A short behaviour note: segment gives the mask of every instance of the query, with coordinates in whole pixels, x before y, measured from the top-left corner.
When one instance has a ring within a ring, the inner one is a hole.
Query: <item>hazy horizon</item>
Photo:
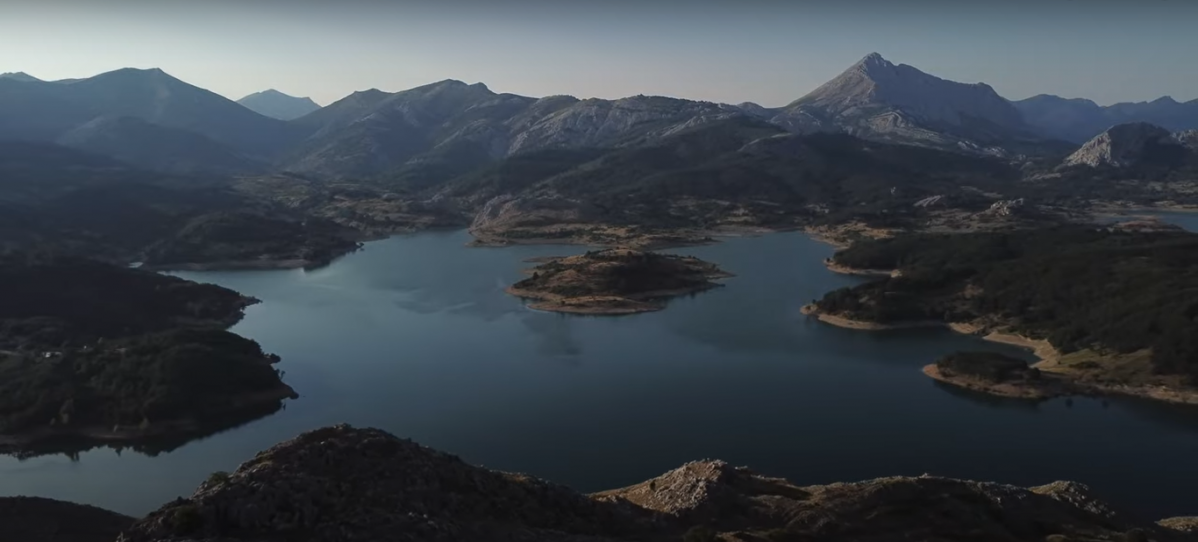
[[[870,52],[943,78],[967,83],[986,82],[1010,100],[1041,94],[1090,99],[1102,104],[1149,101],[1168,95],[1181,102],[1198,99],[1198,72],[1188,69],[1198,38],[1188,27],[1198,18],[1198,2],[1159,0],[1149,3],[1066,0],[998,4],[926,0],[898,5],[868,0],[777,2],[666,1],[646,3],[525,0],[507,3],[352,0],[338,4],[313,1],[207,2],[201,5],[169,0],[149,4],[126,2],[19,2],[5,6],[6,16],[0,23],[0,46],[11,53],[0,59],[0,72],[24,72],[45,80],[83,78],[126,67],[158,69],[234,100],[271,88],[327,105],[353,92],[373,88],[393,92],[448,79],[485,83],[492,91],[534,96],[565,94],[609,99],[641,94],[730,103],[749,101],[776,108],[808,93]]]

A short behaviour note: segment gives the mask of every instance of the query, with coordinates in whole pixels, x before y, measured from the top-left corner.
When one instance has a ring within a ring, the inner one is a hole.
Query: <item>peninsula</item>
[[[137,446],[148,441],[178,443],[254,419],[281,408],[282,400],[296,397],[273,366],[280,358],[264,353],[256,342],[225,331],[242,317],[243,308],[258,301],[218,286],[194,283],[174,277],[82,259],[9,254],[0,257],[0,357],[0,452],[21,455],[79,450],[106,443]]]
[[[704,291],[722,285],[714,280],[733,276],[713,264],[694,257],[662,254],[623,248],[614,248],[588,252],[582,255],[534,260],[541,264],[525,272],[530,276],[506,289],[509,294],[534,301],[530,306],[534,309],[568,313],[608,315],[628,314],[661,310],[668,298]]]
[[[828,324],[855,329],[888,329],[919,326],[944,326],[991,340],[1033,349],[1040,361],[1029,368],[1016,369],[1009,361],[964,353],[925,367],[926,375],[951,384],[997,395],[1040,399],[1068,395],[1130,395],[1177,403],[1198,404],[1198,368],[1192,335],[1192,307],[1198,279],[1198,235],[1169,230],[1137,230],[1118,227],[1065,226],[1021,231],[960,234],[921,234],[859,243],[837,253],[829,264],[852,269],[896,269],[896,273],[859,286],[832,291],[802,310]]]

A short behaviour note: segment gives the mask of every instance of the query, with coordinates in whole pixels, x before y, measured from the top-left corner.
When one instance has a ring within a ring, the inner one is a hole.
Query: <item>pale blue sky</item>
[[[159,67],[184,80],[233,98],[269,87],[327,104],[353,91],[374,87],[392,92],[447,78],[486,83],[492,90],[535,96],[566,94],[612,98],[636,94],[656,94],[724,102],[753,101],[775,107],[800,97],[871,51],[951,80],[988,83],[1011,100],[1041,93],[1090,98],[1102,104],[1149,100],[1168,94],[1181,101],[1198,98],[1198,0],[889,1],[871,0],[809,1],[640,1],[525,0],[492,2],[252,0],[237,3],[223,0],[95,1],[8,0],[0,10],[0,71],[23,71],[45,79],[84,77],[123,67]]]

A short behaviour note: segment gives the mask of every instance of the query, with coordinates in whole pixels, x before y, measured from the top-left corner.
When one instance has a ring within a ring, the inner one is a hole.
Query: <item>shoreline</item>
[[[38,453],[37,446],[50,442],[70,441],[89,445],[124,444],[132,445],[156,439],[199,436],[204,431],[205,419],[233,418],[288,399],[298,399],[298,395],[292,387],[280,381],[280,387],[271,390],[247,394],[233,398],[233,406],[214,413],[207,413],[201,417],[191,417],[154,422],[144,429],[135,425],[116,425],[111,427],[94,425],[65,429],[40,428],[36,430],[9,434],[0,434],[0,454],[20,455],[28,452]],[[51,445],[47,452],[55,453]],[[248,418],[244,423],[258,418]]]
[[[891,324],[856,320],[845,317],[822,312],[813,304],[806,304],[800,310],[801,314],[812,317],[821,322],[837,327],[854,330],[873,331],[944,327],[947,325],[942,322],[932,320],[907,322]]]
[[[720,243],[726,238],[752,237],[777,233],[802,231],[818,241],[826,242],[822,239],[818,239],[813,232],[808,231],[806,226],[796,224],[779,227],[753,226],[725,226],[701,230],[689,230],[676,234],[676,239],[657,239],[651,234],[605,242],[599,242],[575,235],[556,237],[534,237],[512,238],[488,234],[466,229],[473,238],[466,246],[484,248],[496,248],[509,246],[536,245],[586,246],[597,248],[607,248],[626,247],[646,251],[653,251],[687,247],[708,246]]]
[[[969,377],[957,377],[942,375],[934,363],[924,366],[920,371],[934,380],[966,389],[1002,397],[1040,400],[1073,396],[1127,396],[1183,405],[1198,405],[1198,389],[1173,387],[1162,385],[1141,385],[1093,382],[1061,370],[1059,362],[1064,355],[1045,339],[1035,339],[1015,333],[994,330],[978,324],[965,322],[949,323],[938,321],[918,321],[900,324],[885,324],[856,320],[820,312],[814,305],[808,304],[801,309],[802,314],[814,317],[821,322],[841,328],[866,331],[943,327],[958,333],[975,336],[983,340],[1031,350],[1038,360],[1028,366],[1040,370],[1044,380],[1037,384],[1025,384],[1013,382],[988,383]]]
[[[900,275],[899,270],[873,269],[853,268],[836,263],[832,258],[825,258],[823,262],[826,268],[834,273],[845,275],[886,278],[896,277]]]

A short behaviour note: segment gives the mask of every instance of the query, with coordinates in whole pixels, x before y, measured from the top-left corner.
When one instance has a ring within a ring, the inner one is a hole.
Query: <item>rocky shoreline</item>
[[[1022,335],[998,330],[991,326],[975,323],[948,323],[930,320],[887,324],[857,320],[820,311],[816,305],[808,304],[801,308],[801,313],[812,317],[823,323],[847,329],[870,331],[940,327],[964,334],[977,336],[987,341],[1011,345],[1031,350],[1038,359],[1031,367],[1040,371],[1044,378],[1037,381],[1020,381],[990,382],[967,375],[947,375],[934,364],[923,366],[922,373],[935,380],[969,390],[1002,397],[1038,400],[1074,396],[1128,396],[1184,405],[1198,405],[1198,390],[1178,383],[1171,385],[1143,385],[1107,381],[1101,377],[1077,371],[1062,363],[1064,355],[1046,340],[1029,338]]]

